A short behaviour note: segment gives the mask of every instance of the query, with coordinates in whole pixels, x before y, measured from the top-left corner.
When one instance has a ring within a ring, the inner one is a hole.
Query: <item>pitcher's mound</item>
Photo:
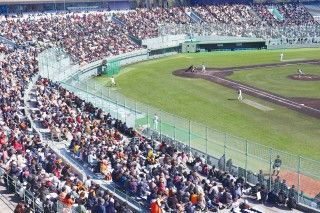
[[[288,78],[291,79],[295,80],[308,81],[316,81],[320,80],[320,75],[306,74],[292,74],[294,75],[289,75]]]

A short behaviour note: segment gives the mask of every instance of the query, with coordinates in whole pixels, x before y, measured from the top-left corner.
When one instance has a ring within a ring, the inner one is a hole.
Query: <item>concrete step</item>
[[[0,186],[0,212],[3,213],[1,212],[9,213],[13,212],[15,208],[19,201],[19,198],[16,196],[10,191],[8,191],[6,187],[1,183]]]

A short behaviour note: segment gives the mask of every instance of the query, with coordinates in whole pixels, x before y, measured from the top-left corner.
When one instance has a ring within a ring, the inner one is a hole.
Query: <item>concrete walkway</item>
[[[0,186],[0,213],[13,213],[16,206],[19,201],[18,197],[13,194],[12,192],[8,191],[3,183],[1,183]]]

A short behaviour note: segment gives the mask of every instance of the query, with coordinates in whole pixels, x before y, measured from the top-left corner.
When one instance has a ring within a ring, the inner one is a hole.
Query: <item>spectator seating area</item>
[[[320,36],[318,23],[313,20],[313,18],[303,5],[298,4],[264,5],[256,4],[252,5],[236,4],[230,5],[215,5],[195,7],[158,8],[144,9],[138,9],[125,12],[117,12],[113,14],[109,12],[66,13],[48,14],[34,14],[4,17],[0,17],[0,36],[4,37],[13,41],[22,46],[31,45],[39,51],[49,47],[57,46],[63,48],[72,56],[73,60],[82,63],[92,62],[106,57],[128,52],[141,48],[135,41],[131,40],[131,36],[141,39],[151,38],[159,36],[161,32],[159,32],[160,26],[168,25],[171,29],[162,33],[171,32],[186,24],[192,25],[196,21],[186,14],[192,12],[202,19],[202,24],[208,24],[207,33],[216,35],[261,37],[266,38],[300,37],[302,38],[309,37]],[[280,21],[275,18],[268,8],[275,7],[283,16],[284,20]],[[200,34],[204,29],[192,30]],[[287,29],[288,26],[295,27],[294,29]]]
[[[41,124],[41,128],[50,129],[59,138],[70,141],[70,149],[78,159],[91,166],[94,171],[103,174],[106,180],[113,180],[118,186],[146,204],[153,210],[160,207],[167,209],[183,209],[187,212],[192,212],[196,209],[206,210],[233,208],[240,203],[235,204],[244,193],[250,194],[250,186],[244,182],[243,177],[233,177],[227,173],[219,171],[207,164],[205,159],[181,152],[169,145],[148,140],[120,121],[112,118],[101,110],[82,100],[73,94],[47,79],[39,78],[37,82],[36,96],[38,105],[36,110],[31,114],[32,120]],[[83,182],[71,170],[69,165],[64,163],[46,144],[42,144],[39,135],[32,130],[30,121],[26,116],[26,106],[24,101],[25,91],[29,80],[37,71],[36,59],[31,56],[37,52],[34,48],[28,47],[24,50],[10,50],[6,48],[2,53],[5,57],[1,64],[1,123],[3,127],[1,131],[1,167],[11,178],[7,184],[11,187],[21,186],[18,191],[21,196],[27,191],[36,197],[35,202],[39,209],[43,208],[45,212],[54,212],[60,202],[67,208],[77,204],[77,208],[85,208],[94,211],[99,208],[111,209],[118,212],[129,212],[125,205],[119,205],[112,196],[90,181]]]
[[[235,178],[208,165],[205,159],[181,152],[163,142],[163,143],[149,140],[127,126],[119,120],[113,118],[91,104],[83,101],[73,94],[67,91],[56,84],[46,79],[40,79],[37,83],[37,101],[39,110],[33,115],[33,119],[42,123],[42,128],[55,129],[54,133],[57,140],[66,140],[70,142],[69,149],[73,156],[83,164],[91,168],[94,172],[102,174],[105,180],[115,182],[121,190],[126,191],[133,197],[147,205],[152,209],[160,207],[169,211],[182,211],[191,212],[195,210],[215,210],[240,206],[241,196],[245,191],[248,195],[251,187],[245,183],[242,177]]]
[[[124,212],[132,212],[127,208],[126,204],[120,203],[98,185],[93,183],[90,179],[83,182],[79,178],[70,168],[69,164],[64,164],[60,158],[46,144],[42,143],[39,135],[32,129],[30,120],[26,117],[25,93],[28,83],[37,71],[37,64],[34,55],[37,51],[31,48],[27,48],[27,50],[12,50],[1,43],[0,76],[0,88],[1,90],[0,103],[1,114],[0,119],[0,168],[4,175],[4,179],[8,187],[16,192],[22,199],[28,197],[29,199],[26,205],[19,204],[17,208],[22,208],[26,212],[33,208],[36,212],[57,212],[58,201],[68,209],[75,203],[79,204],[79,208],[97,208],[96,206],[103,204],[105,208],[111,211]]]
[[[198,21],[192,19],[191,16],[186,15],[192,12],[202,19],[202,24],[210,24],[212,29],[210,33],[235,36],[252,36],[269,38],[267,37],[279,37],[280,35],[281,28],[287,27],[306,26],[310,26],[319,25],[313,19],[313,18],[303,5],[299,4],[281,4],[271,5],[255,4],[251,5],[237,4],[233,4],[231,5],[215,5],[192,7],[173,8],[169,10],[164,8],[138,9],[127,13],[115,14],[114,16],[123,23],[128,32],[134,36],[143,39],[155,37],[160,35],[159,29],[159,25],[167,25],[172,28],[175,28],[185,24],[192,25],[198,23],[192,23]],[[277,9],[283,17],[283,20],[278,20],[270,11],[270,7]],[[218,26],[228,25],[229,27],[222,28]],[[167,32],[173,32],[169,28],[164,34]],[[279,31],[277,34],[273,33],[274,30]],[[299,36],[299,31],[295,33]],[[290,33],[288,36],[292,36]]]
[[[187,15],[182,8],[152,8],[150,9],[138,9],[131,11],[127,13],[116,13],[114,16],[120,20],[125,24],[125,28],[129,31],[128,32],[138,38],[142,39],[156,37],[158,36],[158,25],[165,23],[174,23],[179,24],[190,23],[191,21]]]
[[[84,62],[92,62],[106,57],[128,52],[138,48],[138,46],[128,38],[120,27],[110,20],[110,16],[104,12],[77,13],[37,15],[25,18],[16,18],[10,19],[0,22],[0,26],[1,36],[2,36],[15,41],[19,45],[25,45],[26,42],[35,46],[38,46],[41,50],[48,47],[56,46],[63,47],[72,57],[75,61]]]
[[[113,15],[125,24],[124,28],[111,20],[111,15],[105,12],[44,14],[16,17],[1,17],[0,26],[0,35],[17,43],[19,46],[12,48],[0,42],[0,167],[11,178],[7,185],[11,187],[21,186],[18,191],[22,195],[27,191],[37,198],[32,202],[47,212],[54,212],[61,201],[68,209],[75,204],[80,209],[86,209],[101,213],[103,208],[111,212],[131,212],[126,206],[118,202],[98,185],[89,180],[82,182],[73,170],[56,155],[34,130],[27,114],[26,91],[31,80],[38,72],[37,55],[46,48],[55,46],[62,47],[79,63],[88,63],[108,56],[115,55],[141,48],[128,38],[128,33],[140,38],[156,37],[158,33],[157,25],[167,21],[179,24],[193,22],[185,12],[186,8],[155,9],[138,9],[124,13],[117,13]],[[152,212],[161,207],[167,210],[183,210],[190,213],[196,210],[214,210],[239,206],[243,208],[252,208],[243,202],[243,197],[254,196],[259,192],[263,202],[280,203],[288,202],[289,206],[294,207],[297,195],[293,187],[289,190],[284,181],[276,179],[273,188],[269,192],[261,173],[261,182],[256,186],[251,186],[245,182],[243,177],[234,177],[227,172],[223,172],[208,164],[207,160],[182,151],[166,143],[149,140],[121,121],[114,118],[63,88],[59,84],[40,77],[36,83],[35,94],[37,102],[36,109],[31,114],[31,119],[50,132],[59,140],[65,140],[70,143],[69,148],[77,159],[90,167],[93,171],[103,174],[106,180],[115,182],[118,187],[129,193],[136,199],[150,207]],[[233,23],[239,26],[246,24],[256,26],[263,21],[269,26],[277,23],[268,15],[255,21],[250,15],[254,6],[242,5],[224,5],[192,8],[205,21],[216,23]],[[300,5],[278,7],[284,15],[285,20],[290,19],[302,18],[310,24],[315,24]],[[291,19],[290,24],[300,24],[305,22]],[[256,16],[262,16],[266,11]]]
[[[269,192],[262,174],[260,176],[260,183],[253,187],[246,183],[243,177],[234,177],[207,164],[206,159],[200,157],[196,157],[189,153],[182,152],[164,142],[160,142],[149,140],[127,126],[119,120],[113,118],[91,104],[83,101],[73,94],[46,79],[40,79],[37,83],[37,100],[39,111],[32,117],[36,120],[40,120],[43,124],[42,128],[55,128],[56,140],[66,140],[70,142],[69,149],[76,159],[97,173],[101,173],[106,180],[115,182],[119,188],[128,193],[139,201],[149,205],[151,209],[162,208],[168,211],[176,210],[190,212],[197,210],[207,211],[208,210],[215,211],[226,208],[252,208],[248,206],[244,207],[242,196],[255,196],[258,192],[262,194],[262,201],[267,203],[267,197],[273,198],[269,202],[284,203],[289,195],[289,201],[294,203],[297,195],[293,189],[289,190],[285,182],[276,177],[273,191]],[[46,115],[44,119],[43,113]]]

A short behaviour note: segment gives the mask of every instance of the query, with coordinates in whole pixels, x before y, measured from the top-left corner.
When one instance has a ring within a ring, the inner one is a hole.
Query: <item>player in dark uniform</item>
[[[280,171],[281,163],[282,165],[282,160],[281,160],[279,155],[278,155],[274,162],[273,167],[273,174],[271,175],[275,175],[276,172],[276,176],[278,176]]]
[[[194,65],[191,65],[187,70],[186,68],[185,72],[195,72],[195,68]]]

